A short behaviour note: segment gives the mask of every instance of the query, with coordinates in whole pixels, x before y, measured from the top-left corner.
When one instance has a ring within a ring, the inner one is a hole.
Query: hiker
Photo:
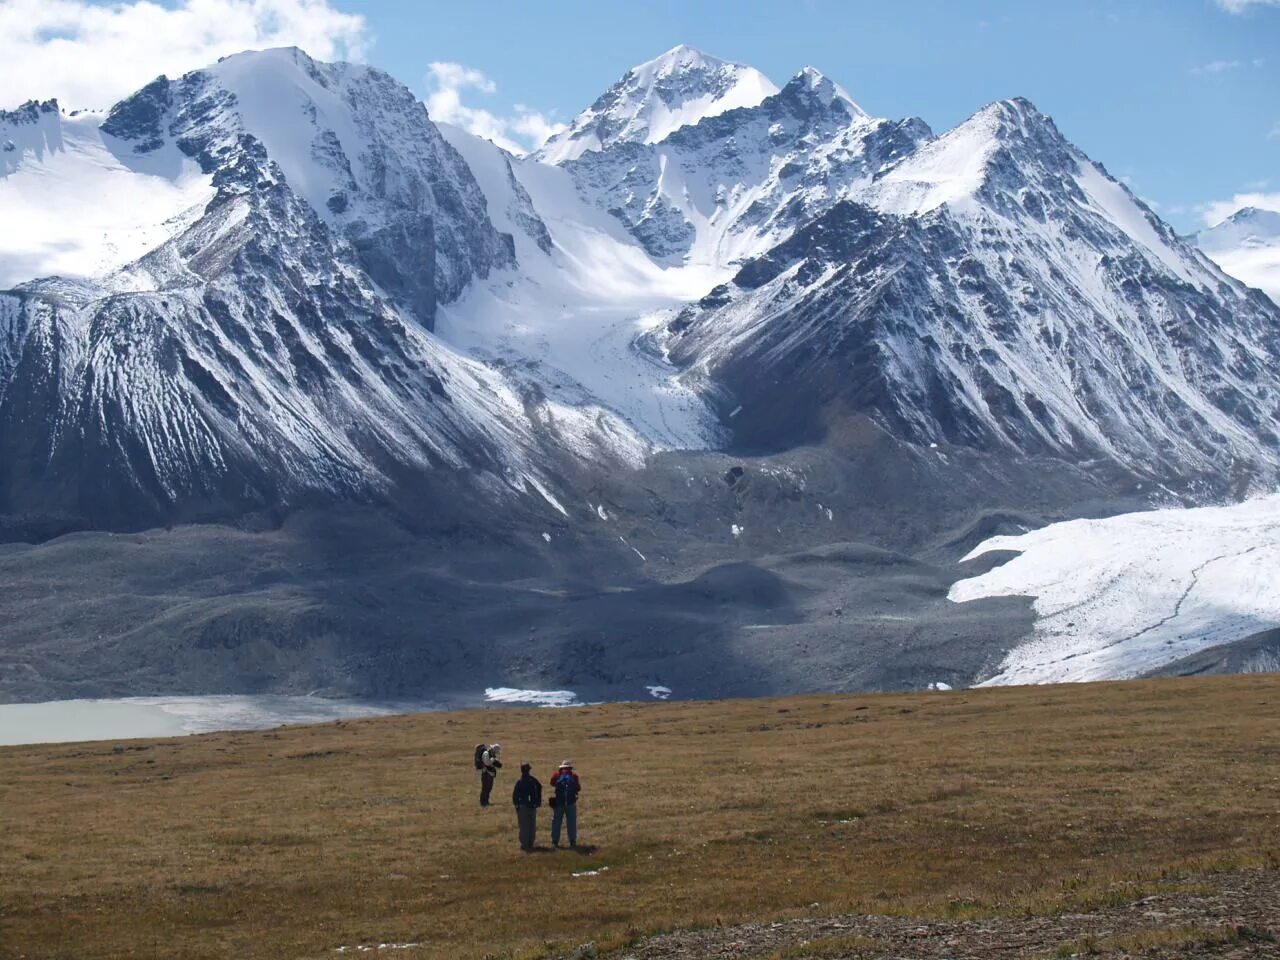
[[[526,762],[520,766],[521,776],[514,785],[512,799],[517,814],[520,846],[526,852],[533,851],[535,844],[537,810],[542,804],[542,786],[539,780],[532,776],[530,763]]]
[[[580,790],[580,782],[571,761],[565,759],[551,779],[550,784],[555,792],[550,802],[554,810],[551,833],[553,845],[559,847],[562,823],[567,821],[569,845],[576,848],[577,835],[576,804]]]
[[[490,797],[497,771],[503,766],[500,757],[501,745],[496,743],[488,746],[481,744],[476,746],[475,757],[476,768],[480,771],[481,782],[480,805],[484,807],[490,806]]]

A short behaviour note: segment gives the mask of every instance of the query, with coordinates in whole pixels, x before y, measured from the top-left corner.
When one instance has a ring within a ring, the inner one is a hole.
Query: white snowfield
[[[564,707],[580,705],[576,692],[565,690],[546,691],[522,689],[506,687],[485,688],[485,700],[490,703],[519,704],[546,707]]]
[[[1101,519],[1060,522],[1022,535],[992,537],[970,553],[966,560],[997,550],[1020,551],[1017,557],[983,575],[954,583],[948,598],[960,603],[988,597],[1034,596],[1035,638],[1009,652],[996,674],[981,685],[1027,684],[1117,679],[1138,676],[1209,647],[1239,640],[1280,624],[1280,494],[1229,506],[1156,510]]]
[[[531,160],[518,161],[492,143],[447,124],[439,124],[443,136],[467,161],[485,194],[495,227],[516,237],[517,270],[472,285],[457,302],[442,306],[436,322],[439,337],[517,378],[538,383],[549,399],[542,407],[549,423],[583,455],[602,442],[625,461],[638,466],[651,449],[705,449],[718,443],[719,430],[701,395],[679,378],[678,371],[661,356],[640,346],[637,341],[668,317],[668,311],[698,297],[730,275],[727,266],[664,268],[654,262],[614,218],[582,200],[565,170]],[[517,186],[527,192],[526,204],[544,223],[554,246],[546,253],[509,213],[520,208]]]
[[[138,258],[180,232],[201,214],[214,195],[212,178],[171,144],[144,157],[134,153],[132,146],[100,131],[102,114],[61,115],[56,109],[38,113],[36,122],[0,123],[0,291],[40,276],[99,277]]]

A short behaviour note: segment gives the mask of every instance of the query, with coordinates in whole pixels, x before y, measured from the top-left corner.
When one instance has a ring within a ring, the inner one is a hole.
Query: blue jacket
[[[555,791],[555,797],[553,802],[555,806],[575,804],[580,790],[580,782],[576,773],[571,770],[561,770],[552,776],[550,783]]]

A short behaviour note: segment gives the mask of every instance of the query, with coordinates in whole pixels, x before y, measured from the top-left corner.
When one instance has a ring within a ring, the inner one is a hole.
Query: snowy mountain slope
[[[27,283],[0,297],[0,507],[4,512],[61,513],[126,526],[299,502],[317,494],[367,500],[448,487],[455,472],[491,498],[527,495],[551,509],[547,471],[562,449],[529,415],[527,403],[500,373],[458,353],[427,333],[437,296],[455,298],[466,280],[514,264],[514,240],[494,230],[473,175],[406,90],[367,68],[318,65],[295,50],[240,55],[175,82],[160,79],[112,110],[100,132],[133,162],[193,156],[215,192],[168,240],[135,261],[98,279],[54,278]]]
[[[133,152],[132,145],[101,130],[103,116],[95,114],[63,115],[54,100],[0,113],[0,290],[47,275],[100,276],[138,258],[183,228],[214,195],[211,175],[171,144],[142,156]]]
[[[1215,227],[1200,232],[1193,237],[1199,247],[1227,273],[1248,284],[1263,291],[1280,304],[1280,212],[1249,207],[1242,209]]]
[[[1072,520],[1016,536],[996,536],[979,545],[966,559],[997,551],[1018,551],[1017,557],[980,576],[955,583],[949,599],[962,603],[985,597],[1034,596],[1037,621],[1033,638],[1009,652],[987,684],[1014,684],[1115,679],[1138,676],[1209,648],[1238,641],[1280,625],[1280,598],[1273,586],[1280,581],[1280,497],[1273,496],[1230,506],[1159,510],[1095,520]]]
[[[958,443],[993,452],[1046,453],[1081,462],[1100,458],[1141,476],[1204,480],[1224,487],[1251,475],[1266,484],[1280,465],[1279,312],[1270,302],[1225,276],[1062,137],[1050,120],[1023,100],[994,105],[874,178],[851,199],[835,206],[675,320],[665,343],[674,359],[729,390],[722,412],[741,408],[732,422],[741,442],[776,449],[795,441],[794,433],[821,437],[833,417],[863,412],[914,443]]]
[[[608,215],[582,200],[568,174],[560,168],[508,155],[494,144],[445,124],[441,131],[475,171],[497,224],[515,237],[519,268],[474,284],[461,299],[442,308],[437,333],[448,342],[495,366],[543,397],[546,426],[567,437],[587,456],[596,442],[605,440],[634,465],[652,448],[700,449],[716,444],[720,433],[702,397],[679,381],[678,372],[660,356],[637,348],[637,341],[675,309],[723,278],[723,274],[704,270],[664,270]]]
[[[29,251],[9,268],[10,280],[57,274],[97,277],[141,255],[173,234],[173,218],[209,202],[217,172],[233,167],[248,153],[266,157],[289,186],[327,225],[347,238],[371,278],[430,327],[437,302],[455,298],[471,278],[514,263],[511,241],[498,233],[487,218],[483,197],[467,166],[444,141],[411,91],[379,70],[352,64],[320,64],[293,47],[233,56],[174,81],[161,77],[115,107],[98,127],[91,116],[62,122],[54,106],[46,104],[38,127],[46,135],[15,140],[0,181],[0,211],[13,215],[66,208],[72,214],[60,229],[90,251],[70,261],[56,256],[67,240],[51,236],[52,255],[34,258]],[[66,183],[103,192],[103,198],[71,211]],[[103,217],[122,220],[121,240],[100,240]],[[131,242],[128,227],[134,219],[140,224]]]
[[[830,79],[807,67],[779,91],[752,70],[679,48],[626,74],[558,143],[557,163],[514,157],[457,129],[438,129],[407,90],[376,69],[317,63],[293,48],[238,55],[174,81],[162,77],[113,109],[101,125],[34,104],[3,118],[9,133],[0,201],[56,205],[58,177],[135,185],[150,198],[105,246],[92,235],[94,211],[68,223],[86,266],[65,278],[29,282],[0,301],[0,418],[16,464],[71,458],[68,476],[109,463],[124,484],[145,487],[148,507],[219,495],[225,480],[254,503],[321,489],[359,497],[436,465],[523,477],[533,449],[569,453],[587,472],[597,457],[640,465],[653,450],[719,447],[731,433],[737,444],[781,451],[821,437],[835,419],[866,414],[904,442],[964,444],[977,451],[1104,461],[1147,479],[1221,479],[1225,457],[1237,485],[1270,475],[1277,462],[1276,312],[1186,245],[1025,101],[1002,101],[936,140],[922,121],[873,120]],[[50,243],[36,242],[33,263],[53,263]],[[440,310],[440,338],[423,337]]]
[[[224,183],[201,221],[143,260],[135,272],[166,279],[160,288],[84,298],[80,289],[54,281],[33,284],[2,299],[24,333],[15,361],[0,390],[0,499],[9,511],[61,510],[107,523],[137,523],[171,515],[288,504],[318,492],[360,499],[389,494],[399,471],[479,470],[490,475],[489,487],[523,489],[521,466],[530,443],[520,401],[495,373],[450,352],[379,295],[339,242],[293,194],[242,180]]]
[[[679,45],[654,59],[631,69],[589,108],[574,119],[568,129],[551,138],[534,156],[541,161],[558,164],[622,142],[658,143],[679,128],[739,107],[755,105],[778,89],[767,77],[751,67],[724,61],[684,45]]]
[[[723,266],[759,255],[893,161],[909,154],[932,135],[922,121],[913,119],[897,123],[868,117],[835,83],[812,68],[805,68],[777,93],[752,106],[739,108],[689,124],[655,144],[623,143],[561,163],[571,172],[585,198],[617,217],[657,260],[667,265],[693,264]]]
[[[542,157],[517,158],[456,128],[437,127],[408,90],[369,67],[318,64],[294,49],[241,55],[177,80],[158,79],[105,117],[70,117],[37,103],[5,115],[0,150],[0,270],[25,281],[0,294],[0,540],[40,540],[84,527],[117,530],[178,523],[175,538],[106,538],[109,558],[133,554],[175,580],[162,540],[200,560],[226,549],[223,535],[183,520],[286,526],[220,554],[250,568],[228,614],[219,582],[197,623],[179,601],[157,603],[151,630],[128,641],[146,676],[206,676],[206,654],[249,634],[300,652],[291,683],[449,686],[492,660],[494,682],[524,689],[639,690],[637,678],[697,694],[969,682],[1032,629],[1030,603],[1009,595],[957,608],[946,600],[957,554],[990,535],[1082,513],[1246,493],[1280,476],[1280,310],[1181,240],[1024,100],[999,102],[936,139],[922,121],[872,119],[826,76],[807,68],[778,90],[753,71],[682,49],[631,72]],[[260,605],[252,555],[269,539],[288,545],[289,590]],[[153,647],[181,620],[188,666],[157,665]],[[81,548],[74,539],[40,555],[78,585]],[[61,649],[41,620],[35,650]],[[107,663],[91,624],[78,639]],[[111,599],[103,619],[136,622]],[[217,677],[246,677],[220,656]],[[1160,660],[1147,648],[1122,662]]]

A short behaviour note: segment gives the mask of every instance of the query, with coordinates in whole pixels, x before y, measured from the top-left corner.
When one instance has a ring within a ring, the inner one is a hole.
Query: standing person
[[[501,745],[496,743],[487,747],[481,752],[479,761],[481,781],[480,806],[485,807],[490,806],[490,796],[497,772],[503,766],[500,757]]]
[[[542,802],[542,786],[539,780],[532,776],[530,763],[521,764],[521,777],[514,785],[512,798],[517,814],[520,846],[525,852],[533,851],[535,844],[537,811]]]
[[[550,803],[554,809],[551,834],[553,845],[559,847],[562,823],[567,822],[569,845],[576,848],[577,835],[576,804],[580,790],[580,782],[571,761],[565,759],[551,779],[550,783],[554,791],[554,796]]]

